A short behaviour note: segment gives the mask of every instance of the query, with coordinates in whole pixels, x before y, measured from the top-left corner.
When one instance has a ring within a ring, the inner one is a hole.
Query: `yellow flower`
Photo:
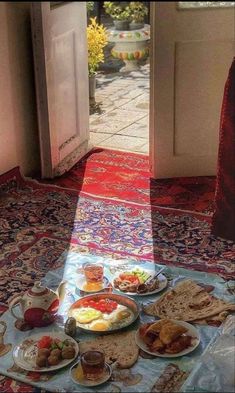
[[[106,29],[103,25],[99,25],[96,21],[96,17],[92,18],[90,18],[90,22],[91,22],[87,28],[88,55],[88,63],[89,75],[94,75],[96,72],[101,62],[104,62],[104,53],[103,49],[107,44],[107,33]]]

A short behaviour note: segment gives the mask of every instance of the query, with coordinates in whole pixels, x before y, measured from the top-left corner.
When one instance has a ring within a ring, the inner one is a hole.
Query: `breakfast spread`
[[[123,292],[138,293],[142,293],[151,292],[155,290],[155,289],[159,287],[159,283],[158,279],[150,279],[152,275],[148,272],[137,268],[133,270],[121,273],[115,278],[113,282],[114,288],[116,288]]]
[[[152,316],[157,316],[161,318],[168,318],[186,321],[192,321],[196,322],[208,319],[209,318],[217,316],[226,311],[230,311],[235,310],[235,304],[233,304],[217,298],[209,293],[203,288],[191,280],[184,280],[177,285],[172,289],[166,293],[158,300],[153,303],[143,307],[145,313]]]
[[[95,386],[105,382],[110,378],[114,378],[113,369],[117,368],[115,373],[124,373],[137,362],[139,354],[144,359],[143,353],[151,354],[151,360],[155,357],[164,358],[181,357],[195,350],[202,339],[196,327],[186,322],[191,321],[198,324],[210,323],[216,327],[224,320],[230,311],[235,310],[235,305],[210,294],[214,287],[199,284],[189,279],[182,280],[170,290],[152,303],[142,307],[146,314],[162,319],[153,322],[141,324],[137,331],[127,331],[126,327],[135,321],[139,315],[139,304],[129,296],[145,294],[151,295],[165,288],[168,282],[167,278],[161,274],[161,268],[155,276],[151,269],[147,270],[137,267],[128,271],[126,266],[122,272],[114,275],[113,281],[104,277],[103,267],[100,263],[93,266],[87,264],[83,266],[84,274],[79,289],[84,289],[89,292],[98,292],[106,287],[107,281],[124,294],[106,292],[90,294],[75,301],[66,312],[67,318],[64,323],[64,330],[67,335],[51,332],[47,335],[38,334],[33,341],[33,335],[15,348],[13,356],[17,366],[29,371],[46,372],[51,372],[66,366],[75,359],[80,350],[79,362],[71,367],[70,374],[73,382],[86,386]],[[189,374],[174,364],[168,364],[154,383],[154,378],[148,387],[151,392],[168,392],[178,391]],[[76,337],[80,329],[92,333],[102,333],[91,340],[82,340],[78,343],[71,337]],[[118,331],[125,328],[123,332]]]
[[[158,352],[161,354],[176,354],[181,352],[185,349],[191,346],[193,337],[187,334],[188,330],[186,327],[167,319],[152,323],[142,325],[139,330],[139,334],[144,343],[145,343],[151,352]]]
[[[128,325],[132,321],[134,316],[132,310],[126,306],[119,303],[111,299],[107,298],[101,298],[98,300],[88,299],[84,298],[79,304],[79,307],[73,308],[70,312],[70,316],[74,318],[77,322],[77,326],[90,330],[95,331],[107,331],[123,327]]]
[[[37,342],[37,354],[35,362],[38,367],[45,367],[58,365],[63,359],[73,359],[75,355],[75,349],[72,342],[67,339],[63,341],[57,338],[55,339],[49,336],[44,336]]]
[[[116,366],[124,369],[132,367],[136,362],[138,358],[139,352],[138,347],[135,342],[135,331],[127,331],[129,332],[115,333],[111,335],[100,336],[94,339],[95,340],[81,342],[79,346],[80,348],[80,353],[83,353],[89,350],[103,350],[105,354],[105,359],[106,363],[111,364],[115,362]]]

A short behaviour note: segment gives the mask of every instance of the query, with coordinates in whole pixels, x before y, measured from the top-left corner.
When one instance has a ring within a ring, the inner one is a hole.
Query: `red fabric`
[[[135,153],[124,152],[100,148],[95,148],[79,161],[72,169],[62,176],[53,180],[48,182],[61,186],[89,193],[93,195],[98,195],[105,198],[110,198],[144,204],[153,205],[207,213],[212,213],[215,187],[215,177],[193,177],[155,180],[151,179],[148,156]]]
[[[229,240],[235,240],[235,57],[233,60],[225,86],[222,106],[220,127],[219,144],[218,165],[216,189],[215,200],[215,210],[212,222],[212,234]]]

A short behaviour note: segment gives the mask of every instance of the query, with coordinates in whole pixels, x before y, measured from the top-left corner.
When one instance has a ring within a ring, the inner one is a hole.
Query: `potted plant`
[[[86,1],[87,12],[92,12],[94,9],[94,1],[88,1],[87,3]]]
[[[148,14],[148,9],[144,3],[142,2],[130,2],[129,5],[130,15],[130,19],[131,21],[129,26],[130,30],[135,30],[140,29],[144,27],[144,22],[145,16],[149,15]]]
[[[88,55],[88,63],[89,85],[89,98],[95,98],[96,77],[97,71],[100,63],[104,62],[104,48],[107,43],[107,35],[105,27],[103,25],[96,22],[96,17],[90,19],[90,23],[87,28]]]
[[[128,4],[128,2],[116,2],[104,1],[104,9],[107,14],[110,15],[113,20],[116,30],[129,30],[130,16],[130,10]]]

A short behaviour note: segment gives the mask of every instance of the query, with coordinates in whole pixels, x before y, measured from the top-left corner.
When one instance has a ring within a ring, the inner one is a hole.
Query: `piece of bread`
[[[195,282],[191,280],[184,280],[178,284],[172,289],[166,293],[154,303],[144,306],[143,309],[146,314],[159,317],[186,321],[191,321],[204,320],[217,315],[225,311],[235,311],[235,304],[220,299],[210,294]]]
[[[105,354],[105,361],[109,364],[115,363],[117,367],[123,369],[132,367],[136,362],[138,358],[139,353],[139,349],[135,342],[135,331],[130,331],[126,332],[118,333],[100,336],[90,341],[79,342],[80,352],[81,354],[89,350],[97,350],[102,349]]]
[[[150,347],[152,352],[156,352],[154,351],[161,352],[165,347],[165,346],[159,338],[155,339],[153,343],[152,343]]]
[[[145,335],[149,335],[147,334],[152,333],[158,335],[160,332],[163,326],[164,326],[169,323],[170,323],[170,320],[166,319],[163,319],[161,320],[151,324],[148,328],[145,333]]]
[[[162,327],[160,332],[159,337],[163,344],[167,345],[170,344],[184,333],[188,332],[187,331],[187,328],[184,327],[176,324],[175,323],[171,323],[169,322]]]

